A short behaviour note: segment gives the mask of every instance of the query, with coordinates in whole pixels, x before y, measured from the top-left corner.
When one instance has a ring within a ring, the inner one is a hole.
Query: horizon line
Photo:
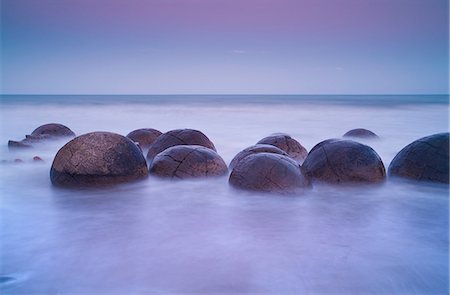
[[[201,96],[209,96],[218,95],[231,96],[242,95],[265,96],[273,95],[284,96],[335,96],[339,95],[354,96],[362,95],[369,96],[397,96],[420,95],[425,95],[429,96],[436,95],[445,95],[449,96],[450,93],[374,93],[351,93],[353,94],[345,93],[338,93],[334,94],[326,93],[322,94],[318,93],[292,93],[288,94],[278,93],[271,93],[267,94],[261,93],[198,93],[188,93],[184,94],[176,93],[170,94],[172,93],[116,93],[114,94],[106,93],[43,93],[0,93],[1,96],[23,96],[27,95],[32,96],[81,96],[85,95],[106,96],[119,96],[123,95],[144,96],[186,96],[190,95]]]

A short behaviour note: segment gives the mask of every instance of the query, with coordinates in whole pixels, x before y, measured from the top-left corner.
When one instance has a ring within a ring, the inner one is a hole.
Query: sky
[[[38,0],[1,0],[1,93],[6,94],[448,94],[449,45],[448,0]]]

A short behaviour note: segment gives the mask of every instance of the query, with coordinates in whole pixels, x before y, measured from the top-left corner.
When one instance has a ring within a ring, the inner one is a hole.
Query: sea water
[[[228,164],[236,153],[272,133],[281,132],[290,134],[309,150],[323,139],[339,137],[352,128],[366,128],[381,136],[376,140],[359,140],[377,150],[387,168],[397,152],[414,140],[435,133],[448,131],[448,96],[2,96],[0,147],[0,238],[0,294],[345,294],[447,294],[449,289],[449,186],[392,179],[378,185],[334,186],[317,184],[303,194],[287,196],[241,192],[229,187],[227,177],[189,181],[167,181],[151,177],[142,181],[99,190],[66,190],[52,187],[48,176],[52,160],[64,141],[49,142],[26,150],[8,150],[6,141],[21,139],[42,124],[53,122],[65,124],[78,135],[93,131],[110,131],[125,135],[137,128],[154,128],[163,132],[179,128],[191,128],[203,131],[214,143],[218,152]],[[33,156],[40,156],[44,162],[32,161]]]

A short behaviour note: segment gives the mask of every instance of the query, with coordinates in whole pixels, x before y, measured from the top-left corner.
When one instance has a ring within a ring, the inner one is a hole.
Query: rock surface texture
[[[251,146],[243,150],[236,155],[232,160],[229,165],[229,168],[232,169],[236,166],[237,163],[246,157],[253,154],[265,152],[268,153],[281,154],[279,155],[289,156],[286,152],[282,150],[275,146],[266,144],[256,144],[258,145]]]
[[[162,134],[156,139],[150,147],[147,154],[147,159],[150,163],[156,155],[168,148],[173,146],[182,145],[198,145],[203,146],[212,150],[216,151],[214,144],[210,141],[208,137],[200,131],[191,129],[175,129]]]
[[[138,129],[133,131],[129,133],[126,137],[130,138],[133,141],[138,143],[140,147],[144,149],[148,149],[150,146],[156,139],[158,137],[162,134],[161,132],[155,129],[149,128],[141,128],[143,129]]]
[[[234,187],[245,190],[265,192],[288,193],[292,193],[297,191],[302,188],[309,187],[311,183],[306,179],[302,173],[298,163],[289,157],[282,155],[270,153],[257,153],[248,156],[239,161],[233,169],[229,178],[229,183]]]
[[[178,145],[169,148],[158,154],[153,160],[149,168],[150,174],[165,178],[180,179],[206,177],[212,177],[225,175],[228,171],[228,169],[222,158],[214,151],[205,147],[197,145]]]
[[[53,184],[57,186],[70,187],[79,187],[102,186],[133,181],[147,177],[148,173],[145,159],[139,149],[132,141],[125,137],[114,133],[106,132],[92,132],[75,138],[62,147],[55,156],[50,173],[50,177]]]
[[[298,162],[302,163],[308,154],[307,150],[296,140],[290,136],[286,134],[278,133],[280,134],[274,134],[264,138],[260,140],[257,144],[267,144],[275,146],[286,152],[289,156]]]
[[[317,180],[330,183],[341,183],[364,182],[370,183],[383,181],[386,175],[385,168],[381,159],[377,153],[369,146],[349,140],[340,140],[336,141],[331,141],[320,146],[312,151],[305,160],[302,166],[303,171],[307,177]]]
[[[390,176],[397,176],[422,181],[429,181],[434,182],[449,183],[449,133],[440,133],[419,139],[406,146],[395,156],[390,165],[388,170]]]

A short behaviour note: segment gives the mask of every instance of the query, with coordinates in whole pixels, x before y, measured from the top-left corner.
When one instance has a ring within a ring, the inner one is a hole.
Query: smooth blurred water
[[[104,190],[67,190],[53,188],[49,180],[49,171],[54,155],[65,142],[51,142],[31,150],[7,151],[7,139],[21,139],[40,125],[51,122],[63,123],[79,134],[101,130],[126,134],[134,129],[148,127],[166,131],[178,128],[201,129],[215,144],[219,153],[228,164],[236,153],[275,131],[289,133],[309,150],[322,139],[340,136],[350,129],[361,127],[375,131],[381,139],[363,141],[379,153],[386,167],[401,148],[420,137],[448,130],[448,97],[360,96],[342,97],[251,96],[165,97],[104,96],[88,97],[3,96],[1,108],[0,187],[1,211],[0,294],[243,294],[447,294],[449,286],[448,186],[388,179],[383,185],[345,186],[315,185],[311,190],[295,197],[240,192],[228,187],[227,178],[173,182],[153,178]],[[44,163],[32,162],[35,154],[44,159]],[[19,157],[24,163],[14,163]]]

